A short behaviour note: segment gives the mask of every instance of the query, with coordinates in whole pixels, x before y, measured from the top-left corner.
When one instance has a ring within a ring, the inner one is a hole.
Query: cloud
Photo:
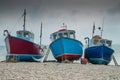
[[[8,29],[12,32],[14,32],[22,28],[23,21],[21,20],[17,21],[19,17],[23,14],[24,7],[25,8],[27,9],[27,25],[26,25],[28,29],[33,31],[34,33],[35,31],[35,36],[37,37],[36,41],[39,41],[39,34],[38,30],[40,26],[40,22],[43,21],[43,30],[44,38],[43,43],[48,43],[49,39],[49,35],[53,32],[57,30],[63,24],[61,23],[65,22],[67,26],[68,24],[68,28],[76,30],[78,34],[78,39],[81,39],[85,37],[90,35],[92,28],[92,24],[94,20],[96,22],[96,26],[100,26],[102,22],[102,19],[104,15],[108,15],[106,16],[110,18],[107,18],[108,23],[106,23],[106,26],[109,26],[111,30],[114,28],[113,24],[115,24],[116,20],[120,21],[117,19],[116,19],[119,15],[116,13],[119,13],[120,5],[117,3],[120,3],[120,1],[118,0],[0,0],[0,27],[8,25],[9,26]],[[112,14],[114,11],[114,14],[117,14],[116,17],[113,18],[110,14]],[[14,27],[13,24],[16,24]],[[14,30],[12,29],[13,27],[14,29]],[[118,26],[120,25],[119,23]],[[108,31],[109,34],[111,35]],[[6,29],[5,27],[4,29]],[[115,37],[114,39],[116,39]],[[16,23],[17,22],[17,25]]]
[[[120,14],[120,0],[117,5],[108,10],[108,13],[112,15]]]

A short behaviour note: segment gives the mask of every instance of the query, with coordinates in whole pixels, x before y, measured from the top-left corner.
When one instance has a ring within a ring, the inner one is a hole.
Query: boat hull
[[[39,59],[44,55],[41,54],[41,50],[40,46],[30,41],[22,39],[17,37],[11,36],[10,35],[6,37],[5,41],[8,54],[9,55],[17,55],[18,56],[20,61],[33,61],[33,57],[37,59],[39,58]]]
[[[99,46],[89,47],[85,49],[85,58],[87,58],[90,63],[97,64],[105,64],[105,65],[109,64],[112,58],[112,54],[114,53],[114,50],[110,48],[103,45],[101,46]]]
[[[53,55],[57,60],[59,62],[66,60],[73,61],[73,60],[77,60],[82,56],[83,50],[82,48],[83,46],[81,42],[73,39],[61,37],[62,38],[60,38],[56,40],[50,44],[50,48],[53,54]]]
[[[11,61],[12,58],[14,61],[20,62],[18,61],[23,62],[21,61],[25,62],[23,61],[30,62],[36,62],[34,61],[39,62],[41,60],[41,56],[36,55],[32,55],[26,54],[27,55],[23,54],[16,54],[18,55],[14,54],[10,54],[6,56],[6,60],[9,61]]]

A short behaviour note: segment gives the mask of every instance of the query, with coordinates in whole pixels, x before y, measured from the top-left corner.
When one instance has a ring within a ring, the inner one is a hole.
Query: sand
[[[48,63],[26,62],[11,63],[7,63],[3,62],[1,63],[0,64],[0,80],[120,80],[120,66],[116,66],[102,65],[98,65],[86,64],[86,65],[75,63],[57,63],[53,62],[55,63],[49,62],[51,63],[46,62]]]

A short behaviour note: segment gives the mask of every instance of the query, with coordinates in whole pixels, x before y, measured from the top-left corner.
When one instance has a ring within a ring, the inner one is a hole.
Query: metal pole
[[[24,9],[24,15],[23,13],[24,19],[23,30],[25,30],[25,26],[26,18],[26,9]]]
[[[113,54],[113,59],[115,66],[118,66],[118,64],[114,55]]]
[[[41,23],[40,34],[40,45],[41,47],[42,35],[42,21]]]

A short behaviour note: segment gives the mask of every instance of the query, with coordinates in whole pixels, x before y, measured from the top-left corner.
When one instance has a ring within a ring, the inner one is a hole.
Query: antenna
[[[103,18],[102,26],[101,33],[101,39],[102,37],[104,25],[104,16]]]

